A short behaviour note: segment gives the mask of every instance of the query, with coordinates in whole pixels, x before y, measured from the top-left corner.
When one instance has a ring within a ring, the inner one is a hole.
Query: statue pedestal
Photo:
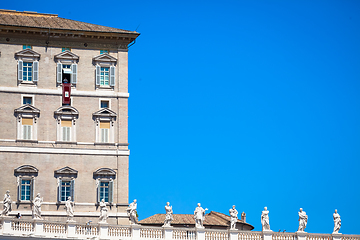
[[[134,239],[139,239],[140,237],[140,228],[141,226],[137,224],[133,224],[131,225],[130,225],[132,237]]]
[[[99,226],[98,225],[99,229],[99,235],[100,239],[103,238],[109,237],[108,236],[108,223],[105,222],[101,223],[101,222],[98,224]]]
[[[297,240],[306,240],[306,237],[307,233],[303,231],[298,231],[296,232],[297,238]]]
[[[67,221],[66,225],[67,229],[67,237],[71,238],[75,238],[76,230],[76,225],[75,221]]]
[[[5,216],[1,216],[1,218],[3,221],[3,235],[12,235],[11,220],[15,219],[13,217]]]
[[[35,236],[39,236],[38,237],[44,236],[43,226],[44,220],[42,219],[33,219],[34,224],[34,228]]]
[[[332,233],[332,239],[335,240],[341,240],[342,236],[342,234],[340,233]]]
[[[167,240],[172,240],[173,231],[173,227],[171,226],[163,226],[164,235],[164,239]]]
[[[203,227],[196,227],[195,229],[197,233],[197,237],[196,240],[205,240],[205,228]]]
[[[263,240],[272,240],[272,235],[273,231],[271,230],[264,230],[262,231],[263,235]]]
[[[238,240],[238,230],[236,229],[229,229],[229,240]]]

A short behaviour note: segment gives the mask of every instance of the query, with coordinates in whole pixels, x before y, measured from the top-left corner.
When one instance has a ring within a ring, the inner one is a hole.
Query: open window
[[[57,141],[64,142],[76,142],[76,121],[78,118],[79,114],[78,110],[73,107],[69,106],[62,106],[55,111],[54,114],[57,121]]]
[[[36,84],[39,79],[39,64],[40,54],[32,50],[32,49],[27,48],[25,49],[20,51],[16,53],[15,54],[15,58],[17,59],[18,63],[18,67],[17,71],[18,75],[18,84]]]
[[[115,74],[116,76],[115,66],[118,60],[107,53],[103,53],[93,58],[93,62],[95,66],[95,80],[96,88],[113,88],[115,85]]]
[[[38,170],[36,167],[29,165],[23,165],[15,169],[14,168],[14,173],[17,178],[17,201],[20,202],[29,202],[33,200],[34,199],[35,187],[35,179],[38,175]]]
[[[103,198],[105,202],[109,203],[113,203],[114,189],[114,180],[116,176],[116,172],[112,169],[108,168],[101,168],[99,169],[93,173],[96,180],[97,190],[97,203],[99,203]]]
[[[73,202],[75,198],[75,180],[77,176],[78,171],[67,166],[65,167],[54,171],[54,174],[57,179],[58,193],[58,199],[57,199],[59,203],[67,201],[68,197],[70,197]]]
[[[57,76],[57,84],[60,85],[63,83],[70,83],[74,86],[76,86],[77,82],[77,78],[78,66],[77,64],[79,60],[79,56],[73,53],[68,50],[64,50],[66,51],[60,53],[56,55],[55,56],[54,58],[57,64],[57,70],[56,68]]]
[[[20,140],[37,140],[37,127],[38,119],[40,115],[40,110],[33,106],[29,104],[26,104],[14,110],[15,115],[17,119],[17,139]]]

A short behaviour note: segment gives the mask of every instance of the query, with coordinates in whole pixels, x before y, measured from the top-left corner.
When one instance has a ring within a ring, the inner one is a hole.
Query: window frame
[[[98,111],[94,113],[93,114],[93,118],[95,121],[95,143],[102,144],[114,144],[115,142],[115,123],[117,115],[115,112],[108,108],[103,108]],[[108,142],[102,142],[102,139],[101,122],[109,122],[108,138]]]
[[[117,58],[113,57],[107,53],[103,53],[93,58],[93,63],[95,67],[95,83],[96,89],[114,89],[114,88],[116,84],[116,68]],[[101,82],[101,68],[109,68],[109,85],[102,85]]]
[[[18,85],[22,85],[23,84],[27,85],[28,84],[32,85],[36,85],[39,80],[39,66],[40,54],[36,52],[31,49],[28,48],[23,50],[16,53],[15,52],[15,57],[17,60],[17,77]],[[31,80],[24,80],[24,67],[25,69],[24,63],[32,63],[31,74]]]
[[[66,143],[75,143],[76,141],[76,121],[78,118],[79,114],[78,110],[71,106],[62,106],[55,111],[54,114],[56,118],[57,124],[57,142]],[[64,141],[63,138],[63,130],[62,121],[71,121],[70,132],[70,141]]]
[[[26,104],[14,110],[17,120],[17,142],[18,140],[29,141],[37,141],[37,131],[38,119],[40,115],[40,110],[35,107],[34,106],[29,104]],[[23,125],[23,119],[32,119],[31,135],[30,139],[25,139],[24,136],[24,127],[22,126],[31,126],[29,125]]]
[[[29,203],[34,199],[35,195],[35,180],[38,175],[38,170],[36,167],[29,165],[22,165],[14,170],[15,175],[17,179],[17,202],[20,203]],[[22,185],[22,181],[30,181],[30,189],[29,200],[22,200],[22,188],[21,190]]]
[[[66,50],[66,51],[60,53],[54,56],[54,59],[56,63],[56,83],[58,87],[61,87],[63,83],[63,75],[65,74],[69,74],[70,78],[68,83],[72,83],[71,84],[72,87],[76,87],[78,80],[78,68],[79,56],[70,51]],[[70,65],[70,70],[65,73],[64,74],[64,70],[63,65]]]
[[[78,171],[68,166],[67,166],[60,169],[54,171],[54,175],[56,179],[57,183],[57,202],[60,204],[64,204],[67,200],[68,197],[71,197],[71,201],[75,202],[75,191],[76,181],[75,181],[77,177]],[[70,182],[70,194],[69,196],[65,195],[65,200],[62,199],[62,192],[63,194],[62,183],[64,182]]]

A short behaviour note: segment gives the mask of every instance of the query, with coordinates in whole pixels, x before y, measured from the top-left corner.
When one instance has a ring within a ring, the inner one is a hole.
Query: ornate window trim
[[[115,85],[116,77],[116,71],[115,67],[118,60],[107,53],[103,53],[93,58],[93,63],[95,66],[95,74],[96,78],[95,81],[96,89],[113,89]],[[109,68],[109,86],[102,86],[100,82],[100,76],[101,68]]]
[[[38,171],[39,172],[37,168],[31,165],[23,165],[13,170],[14,174],[17,178],[17,200],[18,202],[27,203],[31,202],[34,199],[35,195],[35,179],[38,175]],[[30,187],[30,199],[28,200],[21,200],[22,194],[21,188],[23,179],[24,180],[29,180],[30,182],[29,189]]]
[[[97,192],[97,196],[96,198],[98,203],[102,200],[100,196],[101,194],[101,183],[105,183],[107,185],[108,191],[108,201],[104,201],[110,204],[113,204],[114,194],[114,180],[116,177],[116,173],[113,169],[107,168],[100,168],[93,173],[94,177],[96,180]]]
[[[57,187],[58,193],[57,202],[59,203],[63,203],[67,200],[61,200],[62,192],[62,182],[70,182],[70,196],[72,201],[76,200],[75,199],[75,180],[77,177],[78,171],[74,169],[67,166],[60,169],[54,171],[54,176],[56,177],[57,181]]]
[[[29,104],[26,104],[14,110],[14,113],[17,119],[17,140],[32,141],[36,141],[37,139],[37,127],[38,119],[40,115],[40,110],[37,108]],[[32,119],[31,138],[29,139],[24,139],[24,129],[22,124],[23,120],[23,118],[25,118]]]
[[[40,54],[31,49],[25,49],[15,53],[15,57],[18,61],[18,70],[17,68],[18,75],[17,80],[18,78],[18,84],[21,85],[23,84],[28,85],[36,85],[38,80],[39,80],[39,66]],[[32,80],[30,81],[24,81],[23,78],[23,66],[24,62],[27,63],[32,63]]]
[[[61,86],[62,85],[64,70],[63,65],[70,65],[70,69],[66,69],[68,73],[70,76],[69,83],[73,84],[72,85],[72,86],[76,86],[77,82],[77,76],[78,68],[79,56],[75,54],[70,51],[66,50],[66,51],[60,53],[54,56],[54,59],[57,65],[57,86]]]
[[[79,117],[79,113],[77,109],[71,106],[62,106],[57,109],[54,113],[57,123],[57,141],[63,143],[68,142],[72,142],[70,143],[76,142],[76,121]],[[63,132],[61,128],[61,122],[64,120],[69,120],[71,121],[70,140],[68,141],[63,141]]]
[[[96,131],[96,135],[95,142],[98,143],[114,143],[115,141],[115,129],[114,122],[116,121],[117,113],[108,108],[103,108],[92,114],[95,121]],[[108,122],[110,123],[108,137],[108,142],[102,142],[101,139],[101,132],[100,123],[103,122]]]

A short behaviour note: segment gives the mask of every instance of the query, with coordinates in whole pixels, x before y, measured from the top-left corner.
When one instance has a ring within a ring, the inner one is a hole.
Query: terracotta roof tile
[[[11,26],[26,27],[52,29],[66,30],[83,31],[97,32],[118,33],[137,33],[133,31],[129,31],[121,29],[114,28],[93,24],[72,20],[59,17],[54,14],[42,14],[30,12],[20,12],[8,10],[0,10],[0,26]]]

